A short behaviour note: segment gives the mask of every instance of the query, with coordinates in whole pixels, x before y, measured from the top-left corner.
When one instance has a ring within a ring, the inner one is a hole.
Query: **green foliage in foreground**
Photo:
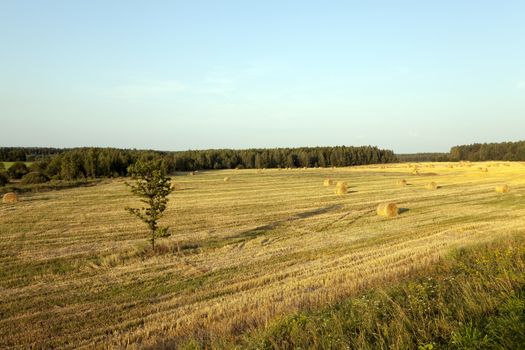
[[[283,349],[483,349],[525,349],[525,240],[521,237],[509,241],[481,245],[477,247],[457,250],[453,255],[439,262],[435,267],[419,272],[412,278],[388,289],[374,289],[358,297],[351,298],[325,309],[305,312],[286,317],[259,333],[253,333],[246,338],[229,344],[217,339],[205,345],[212,348]],[[204,342],[193,338],[185,348],[200,348]]]

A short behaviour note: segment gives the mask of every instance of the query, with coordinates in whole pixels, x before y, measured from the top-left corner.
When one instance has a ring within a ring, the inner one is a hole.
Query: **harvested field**
[[[525,167],[520,163],[504,163],[510,166],[499,166],[486,162],[469,164],[451,163],[421,163],[420,169],[432,165],[432,175],[419,176],[404,164],[348,168],[289,170],[267,169],[260,173],[256,170],[203,171],[196,176],[173,176],[176,187],[162,223],[172,227],[172,237],[159,240],[160,252],[155,255],[148,253],[147,228],[123,209],[138,204],[121,180],[107,181],[96,186],[20,195],[18,204],[0,205],[0,347],[72,348],[173,347],[189,337],[204,340],[219,337],[231,339],[255,327],[262,328],[277,317],[309,307],[323,306],[367,288],[397,280],[415,268],[431,264],[451,248],[525,232]],[[386,220],[376,214],[377,205],[386,202],[396,202],[401,211],[397,217]],[[348,195],[337,196],[332,187],[322,186],[325,178],[348,182]],[[503,196],[493,189],[504,183],[513,190]],[[439,184],[439,191],[428,191],[425,187],[430,181]],[[410,186],[395,186],[396,182],[409,176]],[[226,187],[223,181],[228,177],[235,178]],[[478,167],[491,168],[490,172],[480,172]]]

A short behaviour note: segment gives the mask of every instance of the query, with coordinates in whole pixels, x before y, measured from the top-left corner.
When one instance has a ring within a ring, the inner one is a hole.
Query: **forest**
[[[467,145],[453,146],[450,152],[450,157],[452,161],[458,161],[462,160],[467,161],[488,161],[492,160],[513,161],[525,161],[525,141],[520,141],[516,142],[488,143],[479,143]]]
[[[453,146],[449,153],[421,153],[396,155],[393,151],[371,146],[304,147],[300,148],[248,149],[243,150],[225,149],[176,151],[172,152],[164,151],[108,148],[75,148],[71,149],[7,147],[0,148],[0,161],[13,162],[34,162],[29,167],[19,164],[11,170],[10,177],[17,180],[29,173],[33,173],[30,181],[40,181],[44,179],[52,179],[73,180],[77,179],[126,176],[128,167],[138,160],[160,160],[164,171],[171,173],[179,171],[188,171],[221,169],[260,168],[337,167],[400,162],[486,161],[494,160],[511,161],[525,161],[525,141],[518,142],[482,143]]]
[[[47,154],[41,153],[37,160],[25,171],[23,165],[19,164],[11,171],[15,178],[21,178],[28,172],[38,172],[51,179],[75,180],[73,179],[126,176],[128,167],[138,161],[160,160],[164,171],[168,173],[173,173],[177,171],[188,171],[217,169],[268,168],[283,168],[348,166],[396,162],[397,159],[393,151],[380,149],[372,146],[349,147],[345,146],[335,147],[316,147],[235,150],[229,149],[171,152],[106,148],[81,148],[62,150],[51,149]],[[9,149],[0,149],[0,155],[9,154],[11,158],[0,160],[11,161],[28,161],[30,154],[34,157],[35,149],[11,148]],[[13,154],[18,154],[18,158],[12,159]]]

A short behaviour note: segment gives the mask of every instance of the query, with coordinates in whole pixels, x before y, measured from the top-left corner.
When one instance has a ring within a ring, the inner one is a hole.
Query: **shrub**
[[[9,179],[8,178],[4,172],[0,172],[0,186],[3,186],[9,183]]]
[[[10,178],[15,179],[19,179],[29,172],[26,165],[24,163],[20,162],[15,162],[7,171],[7,172]]]
[[[36,172],[31,172],[27,174],[22,177],[21,183],[26,184],[38,184],[47,182],[49,179],[46,175],[40,172],[34,171]]]
[[[45,172],[47,167],[49,163],[48,161],[36,161],[29,166],[29,171],[32,172],[41,172],[41,173]]]

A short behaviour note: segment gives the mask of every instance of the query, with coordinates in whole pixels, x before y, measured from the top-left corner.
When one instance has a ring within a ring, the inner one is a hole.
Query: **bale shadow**
[[[398,208],[398,214],[400,215],[404,213],[409,211],[411,209],[405,208]]]

